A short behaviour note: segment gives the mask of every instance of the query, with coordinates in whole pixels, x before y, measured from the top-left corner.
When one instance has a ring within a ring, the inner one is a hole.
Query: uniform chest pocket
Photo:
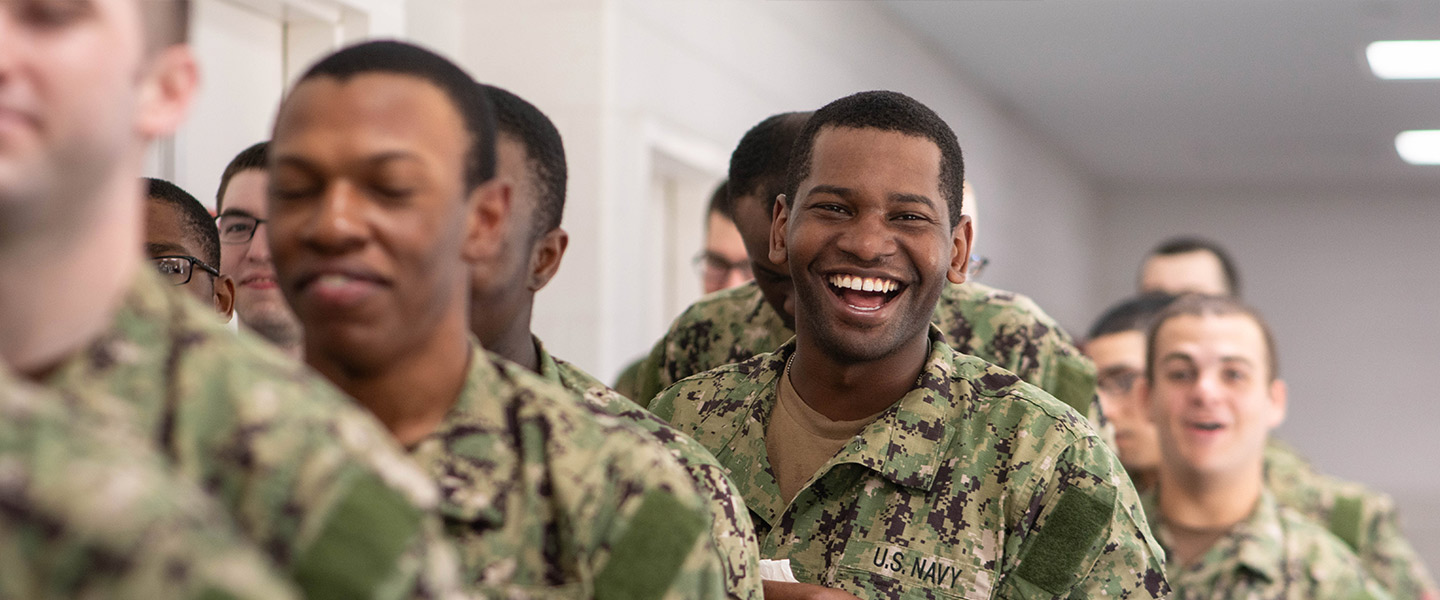
[[[927,600],[979,600],[991,598],[996,575],[981,565],[977,557],[948,549],[937,552],[931,550],[863,540],[853,540],[847,544],[843,557],[835,565],[834,584],[864,599]]]

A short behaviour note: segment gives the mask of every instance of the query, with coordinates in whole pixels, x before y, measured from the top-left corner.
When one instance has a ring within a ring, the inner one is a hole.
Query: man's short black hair
[[[210,213],[195,197],[171,182],[154,178],[144,178],[147,185],[147,197],[152,201],[164,203],[178,210],[182,227],[186,235],[194,238],[198,242],[200,255],[196,257],[213,267],[218,268],[220,260],[220,249],[217,225]]]
[[[383,40],[365,42],[344,48],[326,57],[308,69],[295,85],[320,77],[329,77],[344,81],[359,75],[381,73],[404,75],[420,78],[440,88],[449,98],[463,119],[472,141],[465,163],[464,176],[466,192],[470,191],[495,176],[495,112],[488,97],[465,71],[447,59],[429,50],[404,42]]]
[[[481,85],[493,104],[499,132],[517,139],[525,149],[527,168],[540,198],[532,217],[532,236],[536,237],[561,225],[567,190],[568,167],[561,135],[552,121],[533,104],[507,90],[491,85]]]
[[[1147,332],[1155,318],[1178,297],[1162,293],[1150,293],[1128,299],[1111,307],[1097,319],[1089,331],[1087,339],[1091,340],[1108,335],[1133,331],[1143,334]]]
[[[733,221],[733,209],[730,205],[730,200],[728,196],[728,180],[722,180],[712,192],[707,206],[706,213],[707,224],[709,215],[718,213],[730,220]]]
[[[1240,297],[1240,282],[1237,268],[1230,256],[1218,243],[1207,239],[1191,236],[1183,236],[1168,239],[1152,250],[1148,256],[1169,256],[1200,251],[1209,252],[1217,258],[1221,265],[1230,296]]]
[[[269,141],[262,141],[249,146],[236,155],[224,169],[216,195],[216,213],[223,212],[223,198],[233,177],[246,170],[268,170],[268,151]]]
[[[773,206],[777,195],[783,192],[792,150],[812,112],[788,112],[774,115],[763,120],[744,134],[730,157],[728,177],[728,200],[722,208],[726,217],[734,218],[734,203],[737,198],[745,196],[754,196],[763,201],[767,214],[773,213]]]
[[[938,147],[941,153],[939,189],[948,204],[950,227],[954,227],[961,221],[964,175],[963,156],[956,135],[940,116],[928,107],[907,95],[891,91],[867,91],[836,100],[816,111],[806,124],[795,143],[789,164],[785,190],[788,199],[793,202],[801,182],[809,176],[814,143],[819,132],[826,127],[863,128],[880,129],[928,139]]]

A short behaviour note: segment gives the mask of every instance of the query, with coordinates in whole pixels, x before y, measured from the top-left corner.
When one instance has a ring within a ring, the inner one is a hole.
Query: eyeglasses
[[[218,277],[220,273],[217,269],[192,256],[184,255],[169,255],[152,257],[158,272],[173,285],[178,286],[189,283],[196,267]]]
[[[989,264],[991,260],[987,257],[972,254],[969,259],[968,270],[968,277],[977,279]]]
[[[260,225],[269,222],[265,219],[261,219],[250,215],[239,213],[221,214],[217,219],[220,242],[224,244],[244,244],[251,241]]]
[[[1096,381],[1096,386],[1099,391],[1112,396],[1117,397],[1129,394],[1134,388],[1135,383],[1143,376],[1142,372],[1131,369],[1111,369],[1100,372]]]
[[[703,251],[691,260],[702,280],[712,287],[722,287],[732,273],[739,272],[747,279],[752,278],[751,268],[748,258],[732,262],[717,254],[711,252]]]

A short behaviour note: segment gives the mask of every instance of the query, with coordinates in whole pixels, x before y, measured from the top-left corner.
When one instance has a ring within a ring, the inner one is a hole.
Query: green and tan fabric
[[[863,598],[982,598],[1099,597],[1158,598],[1167,593],[1161,552],[1149,532],[1136,494],[1116,457],[1081,414],[1011,373],[975,357],[954,352],[932,326],[930,355],[915,388],[862,430],[814,476],[789,505],[781,501],[764,438],[776,402],[777,384],[795,344],[683,380],[654,399],[654,412],[711,450],[739,488],[756,524],[762,559],[787,560],[800,582],[841,588]]]
[[[120,424],[111,426],[68,413],[59,397],[15,380],[0,367],[0,598],[30,600],[88,598],[179,599],[215,598],[283,600],[300,597],[257,549],[244,540],[218,506],[192,483],[176,476],[150,442]]]
[[[536,344],[540,362],[540,376],[560,385],[596,409],[640,427],[666,448],[686,468],[704,498],[711,539],[720,552],[725,566],[727,596],[732,599],[759,600],[762,596],[758,571],[758,550],[753,525],[738,491],[726,476],[724,469],[704,447],[571,363],[554,358],[537,339]]]
[[[722,561],[711,539],[701,498],[686,469],[635,426],[593,410],[560,387],[473,344],[469,370],[462,394],[438,429],[411,450],[411,456],[439,483],[446,531],[459,549],[467,583],[501,598],[712,599],[725,597]]]
[[[1288,600],[1339,599],[1344,600],[1384,600],[1392,597],[1379,584],[1369,577],[1359,559],[1340,541],[1322,527],[1290,509],[1279,505],[1269,491],[1264,491],[1249,519],[1233,527],[1191,564],[1179,564],[1174,558],[1166,565],[1174,600],[1226,600],[1236,598]],[[1145,496],[1146,509],[1162,546],[1167,545],[1170,534],[1157,508],[1158,498],[1152,493]]]
[[[1076,347],[1071,337],[1028,297],[973,283],[946,284],[932,319],[956,352],[974,355],[1014,373],[1083,413],[1099,426],[1103,426],[1095,393],[1095,367]],[[682,313],[640,366],[636,376],[637,390],[632,398],[643,405],[661,391],[685,377],[775,350],[795,335],[763,296],[754,282],[705,296]]]
[[[161,281],[152,270],[142,269],[106,333],[53,372],[43,383],[66,399],[71,413],[125,423],[159,449],[179,476],[214,497],[245,538],[264,553],[309,598],[447,598],[457,593],[456,557],[445,541],[435,512],[438,496],[433,482],[411,463],[375,419],[313,373],[249,334],[234,334],[207,309]]]
[[[1395,503],[1388,495],[1372,490],[1361,484],[1318,473],[1289,446],[1272,439],[1265,452],[1265,482],[1278,503],[1295,511],[1327,529],[1355,552],[1369,575],[1397,599],[1440,599],[1440,590],[1413,547],[1401,532]]]

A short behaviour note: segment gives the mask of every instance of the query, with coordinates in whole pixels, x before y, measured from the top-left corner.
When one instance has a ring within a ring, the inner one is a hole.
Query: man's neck
[[[790,371],[792,384],[798,394],[809,406],[832,420],[849,421],[864,419],[884,410],[899,400],[914,387],[929,354],[930,344],[928,335],[922,335],[907,343],[894,353],[879,360],[861,363],[843,362],[827,355],[819,348],[810,343],[809,336],[799,336]]]
[[[345,368],[342,363],[323,356],[307,355],[307,362],[376,416],[402,446],[413,446],[435,431],[457,401],[465,386],[470,360],[470,344],[463,318],[446,318],[421,348],[401,355],[399,359],[378,369],[360,373]]]
[[[38,380],[83,347],[95,340],[110,324],[141,263],[143,205],[138,177],[115,177],[116,181],[102,188],[104,196],[86,206],[91,210],[73,222],[56,222],[50,231],[33,231],[16,236],[22,239],[0,240],[0,358],[26,377]]]
[[[485,349],[538,374],[540,369],[539,354],[535,339],[530,327],[533,304],[528,302],[519,307],[515,314],[505,318],[503,323],[493,323],[500,326],[490,331],[483,331],[478,327],[472,327]],[[495,319],[495,315],[479,314],[472,314],[472,323],[477,323],[486,318]]]
[[[1204,532],[1214,533],[1228,531],[1251,516],[1263,491],[1263,463],[1258,460],[1253,464],[1226,474],[1200,474],[1164,466],[1160,469],[1157,497],[1161,519],[1179,546],[1185,546],[1185,538],[1205,538]],[[1199,557],[1208,546],[1177,548],[1178,558],[1187,563]]]

